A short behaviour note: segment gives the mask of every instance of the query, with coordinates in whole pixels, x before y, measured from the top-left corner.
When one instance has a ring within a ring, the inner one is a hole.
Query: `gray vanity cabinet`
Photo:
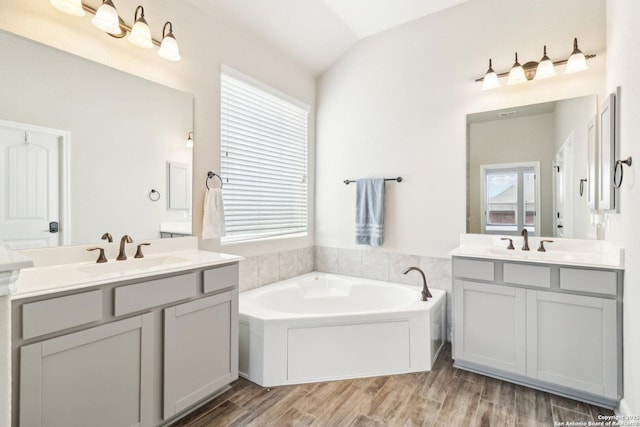
[[[152,426],[151,401],[152,395],[153,333],[154,323],[152,314],[137,316],[24,346],[20,350],[20,426],[106,427],[121,426]]]
[[[139,427],[164,425],[220,392],[238,377],[238,262],[228,264],[147,277],[141,280],[124,280],[83,289],[12,300],[13,377],[14,427],[88,427]]]
[[[603,406],[615,407],[622,394],[621,381],[622,270],[605,269],[536,263],[522,263],[497,260],[453,257],[453,350],[454,366],[537,388]]]
[[[237,378],[238,366],[238,347],[237,343],[238,331],[237,311],[238,307],[238,290],[234,289],[211,296],[164,309],[164,366],[163,417],[167,419],[196,403]]]
[[[526,370],[525,347],[525,323],[526,319],[524,310],[526,290],[522,289],[469,281],[455,280],[454,285],[456,298],[454,302],[454,312],[456,329],[455,338],[455,346],[456,356],[471,362],[508,372],[525,374]]]
[[[527,376],[596,395],[601,395],[613,399],[617,399],[617,313],[615,300],[595,297],[530,290],[527,290],[526,302],[527,324]]]

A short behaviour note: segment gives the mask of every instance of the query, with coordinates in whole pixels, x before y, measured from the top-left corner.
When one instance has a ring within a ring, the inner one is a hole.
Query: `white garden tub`
[[[241,293],[239,298],[240,326],[240,375],[264,387],[280,385],[413,372],[430,370],[444,342],[446,324],[445,313],[446,291],[431,289],[433,297],[426,302],[421,301],[421,287],[315,272]]]

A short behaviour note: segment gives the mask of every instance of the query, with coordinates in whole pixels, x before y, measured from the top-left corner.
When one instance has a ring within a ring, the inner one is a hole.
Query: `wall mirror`
[[[167,162],[184,165],[181,183],[191,182],[192,150],[185,145],[188,133],[193,130],[193,96],[70,54],[6,32],[0,32],[0,49],[4,64],[0,90],[0,244],[15,249],[63,244],[98,244],[103,233],[109,232],[117,239],[127,233],[136,241],[160,237],[161,223],[179,223],[191,231],[191,202],[189,193],[183,193],[179,209],[169,209],[168,200]],[[32,226],[25,224],[25,219],[38,223]],[[50,233],[52,227],[58,227],[58,233]]]
[[[597,230],[593,224],[589,202],[593,194],[590,186],[588,160],[589,138],[593,138],[597,112],[596,95],[586,96],[500,110],[471,114],[467,116],[467,232],[486,234],[520,234],[524,228],[529,229],[529,235],[595,239]]]

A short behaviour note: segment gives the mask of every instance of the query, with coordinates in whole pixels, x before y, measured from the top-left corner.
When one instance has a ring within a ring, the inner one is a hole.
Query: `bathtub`
[[[421,301],[421,287],[322,273],[313,272],[239,294],[239,367],[240,375],[263,387],[423,371],[430,370],[445,341],[446,319],[446,291],[431,288],[432,297],[426,302]]]

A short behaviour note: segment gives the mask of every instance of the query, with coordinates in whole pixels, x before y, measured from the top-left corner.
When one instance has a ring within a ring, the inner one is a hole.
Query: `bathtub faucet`
[[[429,290],[428,287],[425,274],[424,273],[420,268],[412,266],[403,271],[404,272],[401,273],[406,275],[409,271],[413,270],[417,271],[421,274],[423,281],[422,297],[422,301],[426,301],[429,299],[427,298],[432,298],[432,295]]]

